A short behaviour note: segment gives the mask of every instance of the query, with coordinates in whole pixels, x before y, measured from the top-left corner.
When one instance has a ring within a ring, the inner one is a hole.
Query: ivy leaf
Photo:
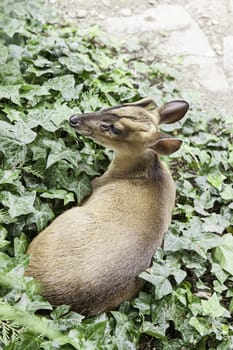
[[[78,323],[79,325],[84,318],[84,316],[72,311],[70,311],[70,306],[66,305],[61,305],[55,308],[51,314],[52,319],[56,320],[57,323],[59,327],[59,330],[63,331],[66,330],[70,329],[77,326]]]
[[[230,234],[226,234],[222,237],[221,242],[214,252],[214,257],[215,261],[219,263],[222,268],[233,276],[233,263],[232,265],[233,257],[233,238],[232,234],[228,233]]]
[[[220,234],[226,229],[229,224],[229,220],[223,216],[219,214],[214,213],[209,217],[205,218],[203,225],[203,231],[208,232],[215,232]],[[217,235],[216,238],[217,240]]]
[[[34,84],[34,85],[25,84],[20,87],[20,97],[23,98],[24,98],[29,101],[31,105],[36,105],[38,101],[37,97],[47,96],[50,95],[49,89],[45,86],[44,85],[42,86]]]
[[[69,118],[72,114],[80,112],[80,110],[76,107],[73,109],[69,107],[65,104],[56,103],[55,105],[51,104],[48,108],[48,106],[44,107],[38,107],[31,109],[28,113],[28,124],[30,128],[34,128],[40,125],[44,129],[51,132],[54,132],[60,128],[61,124]]]
[[[215,201],[216,203],[217,197],[213,196],[208,189],[204,191],[199,198],[195,198],[194,201],[194,208],[196,212],[204,216],[208,216],[209,214],[207,210],[213,208]],[[197,197],[198,197],[197,193],[196,196]]]
[[[20,106],[21,105],[20,98],[19,90],[21,86],[22,85],[7,85],[5,86],[1,85],[0,88],[0,100],[5,99],[11,100],[14,103]]]
[[[147,315],[151,314],[150,313],[150,305],[152,297],[151,295],[146,293],[142,291],[141,291],[136,299],[133,300],[132,304],[134,307],[139,309],[140,314]]]
[[[212,317],[216,317],[216,318],[224,316],[225,317],[230,317],[230,313],[220,304],[218,297],[216,293],[215,293],[207,300],[201,300],[202,309],[203,311],[203,315],[207,315]]]
[[[77,92],[75,88],[75,80],[73,75],[62,75],[64,76],[52,78],[47,81],[43,86],[47,89],[49,89],[61,92],[62,96],[65,99],[63,100],[69,101],[78,97],[77,94]]]
[[[200,318],[198,318],[194,316],[192,316],[189,321],[189,324],[193,327],[194,327],[197,332],[202,336],[204,336],[206,333],[206,324],[205,320],[204,320]]]
[[[80,156],[78,152],[77,151],[73,149],[67,148],[63,140],[60,139],[56,141],[52,140],[44,139],[46,140],[43,140],[44,145],[45,145],[50,148],[50,151],[47,160],[46,168],[48,169],[50,167],[54,164],[57,163],[62,160],[66,160],[71,166],[72,167],[76,168],[79,160],[80,160]]]
[[[20,237],[16,237],[14,240],[14,252],[15,256],[19,256],[26,253],[26,251],[28,244],[27,239],[25,234],[21,234]]]
[[[28,334],[23,334],[22,337],[21,337],[14,342],[12,343],[11,341],[11,345],[5,347],[6,350],[18,350],[22,349],[29,350],[40,350],[41,348],[40,346],[41,342],[40,337],[35,337],[34,335]]]
[[[154,263],[151,268],[147,269],[147,271],[140,273],[139,277],[149,282],[155,286],[155,298],[158,299],[158,300],[172,292],[172,286],[168,278],[171,273],[171,272],[168,266],[164,264],[165,265],[161,265],[157,263]]]
[[[91,191],[91,187],[90,180],[86,175],[83,175],[79,180],[78,182],[72,184],[73,186],[74,192],[75,192],[77,196],[77,200],[78,204],[82,204],[81,203],[86,196],[90,195]]]
[[[144,333],[158,339],[163,339],[165,340],[166,338],[164,334],[164,333],[159,326],[156,326],[154,325],[150,322],[144,321],[142,325],[142,333]]]
[[[8,47],[4,46],[1,46],[0,55],[0,63],[1,65],[5,64],[8,58],[9,52],[9,51]]]
[[[54,213],[50,207],[47,203],[43,203],[42,205],[41,203],[38,209],[34,208],[33,207],[33,211],[30,212],[32,213],[29,217],[28,215],[27,224],[35,224],[38,232],[41,232],[54,217]]]
[[[5,137],[16,141],[23,145],[29,144],[30,143],[34,141],[37,135],[34,131],[33,132],[29,126],[28,128],[28,125],[21,121],[17,121],[14,125],[12,125],[6,122],[0,120],[0,136]]]
[[[68,193],[67,191],[59,189],[54,189],[42,193],[41,196],[43,198],[56,199],[60,199],[64,200],[64,205],[67,205],[69,203],[75,201],[73,193]]]
[[[26,145],[23,145],[19,142],[15,140],[2,136],[0,136],[0,152],[4,153],[5,159],[5,163],[6,167],[12,168],[16,168],[19,165],[21,165],[26,161],[27,149]]]
[[[217,346],[217,350],[229,350],[233,348],[233,336],[229,336],[228,339],[227,339],[222,342]]]
[[[61,153],[56,152],[54,147],[50,152],[48,157],[47,159],[47,163],[46,167],[47,169],[53,165],[53,164],[57,163],[61,160],[66,160],[72,167],[76,167],[78,162],[78,156],[76,151],[74,150],[72,150],[72,151],[68,149],[66,150],[62,150]]]
[[[232,201],[233,199],[233,185],[231,184],[225,184],[223,188],[223,190],[220,194],[222,198],[223,199],[227,201]]]
[[[210,184],[214,187],[220,191],[222,188],[223,182],[226,178],[226,176],[220,173],[219,173],[215,172],[217,173],[207,175],[207,179]]]
[[[92,92],[93,91],[88,91],[90,92],[83,93],[82,96],[82,100],[80,106],[81,110],[85,111],[86,112],[91,112],[96,110],[102,107],[102,102],[97,94]]]
[[[56,325],[52,324],[48,319],[44,318],[39,318],[39,317],[22,310],[19,308],[11,306],[4,302],[0,302],[0,315],[1,319],[9,321],[13,321],[17,324],[27,328],[33,333],[39,334],[43,335],[51,339],[57,339],[59,344],[64,344],[69,343],[69,338],[64,335],[58,331]]]
[[[173,288],[172,287],[172,286],[169,280],[167,279],[164,280],[164,281],[159,284],[155,290],[155,298],[159,300],[160,299],[165,296],[171,293]]]
[[[44,75],[52,74],[55,72],[50,68],[45,69],[41,69],[34,67],[30,67],[27,71],[28,73],[32,73],[33,74],[37,77],[40,77]],[[44,88],[44,91],[48,89],[45,87],[41,87]],[[50,93],[46,93],[45,95],[49,94]],[[25,96],[26,98],[29,96]]]
[[[0,202],[4,205],[9,208],[9,213],[12,218],[14,218],[22,215],[26,215],[32,213],[34,210],[34,202],[36,197],[36,193],[35,191],[29,192],[20,195],[15,195],[11,193],[6,191],[2,191],[0,195]]]
[[[80,54],[72,54],[68,57],[61,57],[59,58],[59,62],[70,70],[71,72],[79,74],[85,72],[91,72],[95,71],[96,72],[99,70],[97,65],[92,62],[94,61],[91,61],[88,55]]]
[[[20,173],[19,170],[1,170],[0,168],[0,185],[7,184],[15,185],[17,181],[19,178]]]
[[[51,63],[53,62],[47,59],[42,56],[38,56],[38,58],[34,60],[33,61],[34,66],[42,68],[47,67],[53,66],[51,65],[54,63]]]
[[[12,87],[13,96],[15,94],[18,100],[18,90],[21,85],[18,85],[23,83],[23,77],[21,73],[19,61],[13,59],[4,64],[3,63],[0,67],[0,80],[2,87],[3,90],[0,89],[0,91],[3,91],[5,95],[6,94],[5,98],[10,100],[10,97],[11,93],[9,92],[10,84]],[[18,105],[20,101],[14,101]]]
[[[10,243],[7,239],[6,241],[7,235],[7,231],[1,224],[0,226],[0,250],[4,248],[10,244]]]
[[[207,251],[219,245],[221,239],[215,234],[211,232],[213,227],[208,225],[208,217],[204,223],[197,217],[193,217],[189,224],[188,223],[184,225],[180,224],[179,226],[183,236],[178,236],[169,231],[165,237],[164,243],[164,247],[165,251],[179,251],[185,249],[189,251],[192,250],[199,254],[199,255],[205,259],[207,258]],[[216,227],[214,233],[217,229]]]
[[[3,26],[2,28],[7,35],[13,38],[13,36],[17,33],[24,34],[22,35],[28,36],[29,34],[27,30],[25,28],[25,22],[22,20],[21,20],[14,18],[5,18],[4,25],[0,21],[0,27]]]

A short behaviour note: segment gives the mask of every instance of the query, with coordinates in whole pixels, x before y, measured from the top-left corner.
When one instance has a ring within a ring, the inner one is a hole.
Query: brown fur
[[[175,199],[175,187],[169,171],[159,159],[158,154],[169,154],[177,150],[180,146],[181,142],[157,130],[161,119],[163,123],[170,123],[181,119],[188,109],[188,104],[183,101],[173,101],[157,109],[152,99],[145,99],[133,104],[127,104],[96,112],[71,117],[71,126],[75,128],[82,134],[87,135],[102,145],[112,148],[115,152],[114,158],[105,174],[93,180],[93,194],[79,207],[75,207],[59,216],[42,232],[31,242],[28,251],[31,257],[27,275],[33,276],[40,282],[44,296],[55,306],[63,303],[71,305],[74,310],[87,315],[96,314],[116,308],[122,301],[129,300],[137,294],[144,282],[137,275],[150,266],[152,257],[156,248],[160,246],[171,219],[171,213]]]

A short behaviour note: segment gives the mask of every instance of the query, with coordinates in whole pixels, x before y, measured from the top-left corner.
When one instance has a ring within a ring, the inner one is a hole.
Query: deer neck
[[[132,179],[143,178],[147,179],[153,177],[153,173],[155,168],[159,165],[159,160],[157,155],[154,151],[150,150],[146,150],[142,152],[138,152],[134,150],[134,152],[129,152],[123,153],[119,152],[115,152],[114,157],[107,171],[104,175],[108,177],[123,179]]]

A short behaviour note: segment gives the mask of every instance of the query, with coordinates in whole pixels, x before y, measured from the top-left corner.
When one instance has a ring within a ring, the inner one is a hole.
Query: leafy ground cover
[[[191,109],[183,123],[165,129],[185,140],[182,149],[170,158],[170,167],[176,181],[177,191],[177,203],[172,224],[164,240],[164,247],[156,251],[152,267],[140,275],[148,282],[137,298],[122,305],[119,309],[107,314],[85,319],[82,315],[72,312],[68,306],[53,307],[39,295],[38,287],[33,279],[22,276],[29,259],[25,253],[29,240],[43,229],[54,217],[73,205],[79,204],[91,192],[90,179],[102,173],[108,164],[112,154],[82,137],[78,137],[68,125],[68,117],[76,112],[89,111],[126,101],[132,101],[145,96],[153,96],[158,103],[181,96],[174,81],[177,71],[168,64],[161,63],[157,57],[148,63],[137,51],[140,47],[132,47],[129,54],[115,44],[108,44],[97,28],[81,29],[63,25],[57,14],[47,9],[43,2],[3,0],[0,5],[0,217],[0,350],[42,349],[48,350],[57,349],[126,349],[203,350],[207,349],[228,350],[233,348],[233,236],[232,219],[233,117],[212,112],[203,112],[191,102]]]

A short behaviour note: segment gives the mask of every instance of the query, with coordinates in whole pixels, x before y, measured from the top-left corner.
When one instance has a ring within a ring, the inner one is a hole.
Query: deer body
[[[96,314],[116,308],[123,300],[129,300],[137,294],[144,282],[137,275],[150,266],[151,261],[155,248],[160,246],[171,219],[171,213],[175,199],[175,188],[171,175],[159,158],[158,153],[167,154],[175,151],[180,145],[180,141],[170,138],[156,129],[160,119],[158,108],[152,119],[152,126],[145,117],[146,127],[142,122],[133,124],[133,119],[127,124],[129,116],[125,115],[144,111],[147,118],[151,117],[151,99],[146,99],[134,104],[124,105],[117,108],[109,109],[94,113],[71,117],[71,126],[75,127],[80,133],[90,136],[98,142],[105,145],[110,145],[115,151],[115,157],[104,175],[93,180],[93,193],[81,206],[70,209],[57,218],[31,242],[28,252],[31,256],[30,263],[26,274],[34,277],[42,284],[42,292],[51,303],[57,305],[65,303],[71,305],[74,310],[87,315]],[[180,119],[186,112],[188,106],[182,101],[176,101],[179,105],[179,111],[176,120]],[[140,140],[140,133],[152,133],[149,140]],[[137,134],[132,136],[130,130],[136,133],[135,129],[137,124],[141,125]],[[114,122],[113,136],[107,126]],[[103,122],[103,114],[107,118]]]

